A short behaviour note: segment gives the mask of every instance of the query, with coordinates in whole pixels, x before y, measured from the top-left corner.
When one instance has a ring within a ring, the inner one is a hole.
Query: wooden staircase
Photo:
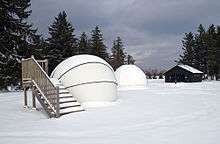
[[[63,86],[62,82],[55,78],[51,78],[51,80],[57,88],[58,86],[59,88],[59,99],[60,115],[62,115],[67,114],[75,112],[79,112],[84,110],[81,106],[80,104],[67,89]]]
[[[63,115],[75,112],[84,111],[84,110],[74,97],[73,95],[69,93],[69,92],[58,79],[50,78],[49,77],[46,72],[48,67],[47,66],[47,61],[42,61],[42,60],[39,62],[32,57],[31,58],[25,59],[22,60],[22,84],[24,91],[24,107],[27,107],[27,91],[30,87],[32,91],[32,102],[33,108],[36,108],[36,104],[35,99],[36,97],[37,99],[49,117],[59,117]]]

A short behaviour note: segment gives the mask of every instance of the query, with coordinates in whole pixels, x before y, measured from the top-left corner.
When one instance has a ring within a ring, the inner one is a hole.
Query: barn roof
[[[192,73],[203,73],[203,72],[196,69],[190,66],[186,65],[177,65],[177,66],[182,68]]]

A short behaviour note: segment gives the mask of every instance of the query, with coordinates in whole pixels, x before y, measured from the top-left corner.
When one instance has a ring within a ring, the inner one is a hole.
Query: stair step
[[[68,103],[64,103],[60,104],[60,108],[63,108],[73,106],[79,106],[81,105],[77,102],[70,102]]]
[[[64,97],[60,97],[60,99],[73,98],[73,96],[66,96]]]
[[[76,102],[76,98],[75,100],[72,96],[71,98],[62,98],[58,101],[61,103],[74,102]]]
[[[60,113],[60,117],[61,116],[72,113],[81,112],[86,110],[78,110],[76,111],[63,113]]]
[[[63,94],[59,94],[60,99],[61,98],[66,97],[73,97],[72,94],[68,93],[61,93]]]
[[[65,89],[59,89],[59,94],[68,93],[69,93],[69,91]]]
[[[60,85],[59,88],[60,90],[65,89],[67,89],[62,85]]]
[[[60,113],[61,115],[74,112],[83,111],[85,110],[80,106],[76,106],[78,107],[71,107],[63,109],[60,109]]]
[[[80,107],[82,105],[75,105],[71,106],[62,107],[59,109],[64,109],[72,107]]]

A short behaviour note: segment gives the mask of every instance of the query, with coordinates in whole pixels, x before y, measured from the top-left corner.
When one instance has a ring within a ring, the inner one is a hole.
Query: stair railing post
[[[34,86],[32,84],[31,90],[32,88],[32,109],[36,109],[36,103],[35,96],[36,94]]]
[[[25,108],[29,107],[27,105],[27,87],[24,87],[24,108]]]
[[[48,75],[49,70],[48,72],[48,59],[45,59],[45,71]]]
[[[60,117],[60,110],[59,97],[59,86],[56,87],[57,92],[57,96],[56,107],[56,117]]]

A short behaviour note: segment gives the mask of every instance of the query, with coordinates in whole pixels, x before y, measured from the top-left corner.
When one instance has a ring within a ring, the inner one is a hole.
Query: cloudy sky
[[[111,47],[112,42],[116,36],[122,37],[127,52],[132,55],[136,60],[136,64],[143,68],[154,68],[165,69],[175,65],[174,61],[181,52],[181,40],[185,32],[195,31],[199,23],[204,24],[206,27],[211,24],[219,25],[220,21],[220,0],[32,0],[32,7],[31,5],[32,13],[31,20],[41,33],[47,36],[48,30],[48,25],[52,23],[55,17],[59,12],[64,10],[67,12],[68,18],[71,22],[76,30],[75,32],[78,36],[84,30],[88,35],[96,25],[100,26],[103,32],[105,41],[108,47]]]

